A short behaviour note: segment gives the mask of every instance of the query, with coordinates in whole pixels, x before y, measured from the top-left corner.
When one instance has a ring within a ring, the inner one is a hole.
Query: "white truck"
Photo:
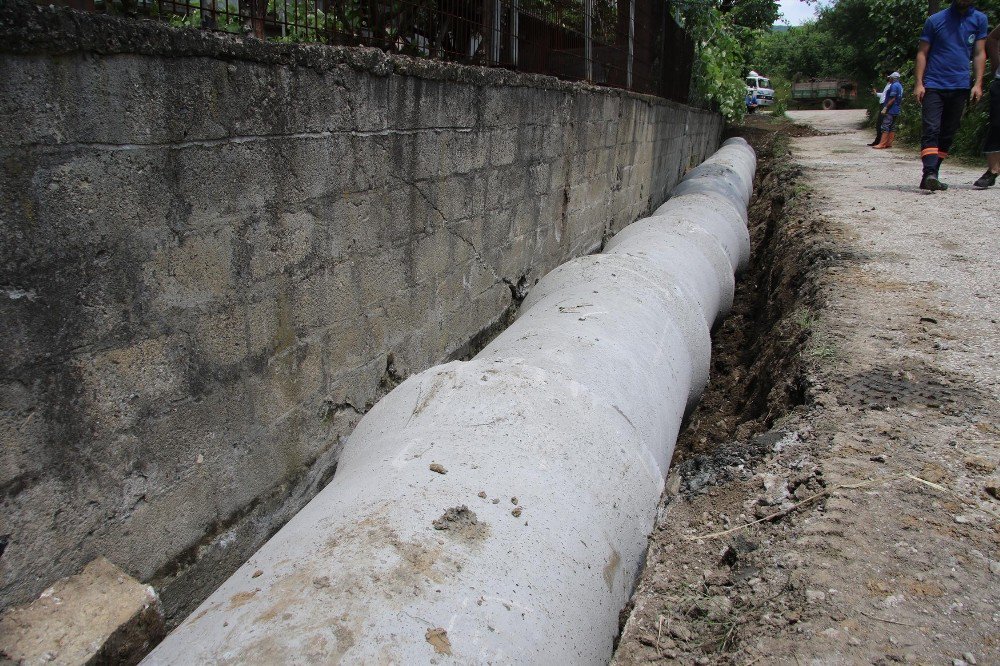
[[[760,75],[755,71],[751,71],[746,77],[747,91],[748,95],[752,93],[756,95],[759,107],[768,107],[774,104],[774,91],[770,86],[770,82],[768,78]]]

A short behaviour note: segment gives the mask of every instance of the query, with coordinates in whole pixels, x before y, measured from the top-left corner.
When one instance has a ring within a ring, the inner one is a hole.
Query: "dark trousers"
[[[922,105],[922,126],[921,155],[924,166],[924,173],[936,173],[941,162],[948,154],[961,121],[962,114],[966,106],[969,95],[969,89],[929,89],[925,93]]]
[[[990,99],[988,132],[983,149],[984,153],[991,153],[1000,152],[1000,78],[994,78],[989,90]]]
[[[880,114],[877,118],[876,127],[876,136],[873,144],[878,145],[881,141],[883,132],[882,127],[883,116],[881,115],[881,111],[884,106],[880,106],[879,110]]]

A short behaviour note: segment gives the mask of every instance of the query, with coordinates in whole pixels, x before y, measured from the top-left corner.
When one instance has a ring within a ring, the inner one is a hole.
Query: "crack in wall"
[[[448,233],[459,239],[470,248],[477,263],[494,277],[494,285],[502,282],[510,284],[509,280],[498,273],[493,267],[488,264],[474,243],[449,225],[449,220],[427,193],[413,181],[401,177],[390,173],[391,177],[411,187],[420,195],[421,199],[437,213],[440,218],[441,223],[440,227]]]

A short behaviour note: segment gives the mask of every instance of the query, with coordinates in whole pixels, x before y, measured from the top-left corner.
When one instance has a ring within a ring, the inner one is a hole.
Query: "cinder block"
[[[32,664],[45,663],[64,664],[104,663],[136,664],[164,635],[163,617],[158,598],[152,587],[141,584],[103,557],[87,565],[80,574],[59,580],[36,600],[27,606],[9,609],[0,617],[0,653],[17,663]]]

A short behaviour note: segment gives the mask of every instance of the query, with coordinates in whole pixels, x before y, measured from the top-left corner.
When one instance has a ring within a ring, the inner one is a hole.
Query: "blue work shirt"
[[[927,17],[920,40],[930,43],[930,48],[923,83],[926,88],[949,89],[968,89],[970,85],[970,63],[975,42],[986,38],[988,30],[988,21],[986,15],[971,7],[964,16],[953,6]]]
[[[888,108],[887,114],[895,116],[899,114],[901,110],[902,99],[903,95],[903,87],[899,81],[894,81],[889,87],[885,100],[886,105]],[[892,102],[892,106],[889,107],[890,102]]]

